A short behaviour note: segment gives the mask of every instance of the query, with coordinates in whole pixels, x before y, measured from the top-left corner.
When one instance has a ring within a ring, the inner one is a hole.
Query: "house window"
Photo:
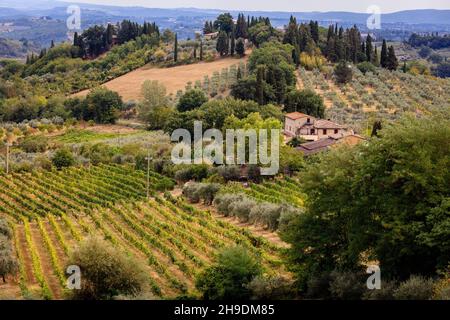
[[[315,133],[315,129],[311,129],[310,132],[311,135],[314,135]]]
[[[307,118],[307,122],[309,125],[310,122],[310,118]]]
[[[326,135],[327,133],[327,129],[323,129],[323,134]]]
[[[334,134],[338,134],[339,130],[337,129],[335,129],[334,132]]]

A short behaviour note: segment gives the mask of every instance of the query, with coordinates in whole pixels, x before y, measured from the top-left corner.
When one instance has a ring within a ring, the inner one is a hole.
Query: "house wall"
[[[324,129],[316,129],[318,132],[318,138],[321,139],[325,139],[330,137],[333,138],[339,138],[346,134],[347,132],[346,130],[342,129],[336,129],[337,131],[337,133],[335,133],[335,129],[326,129],[326,133],[324,133]]]
[[[295,120],[289,118],[285,118],[285,131],[293,135],[295,135],[297,134],[297,130],[307,123],[308,118],[304,117],[305,118],[302,118]],[[315,120],[313,117],[311,117],[309,118],[311,123]]]

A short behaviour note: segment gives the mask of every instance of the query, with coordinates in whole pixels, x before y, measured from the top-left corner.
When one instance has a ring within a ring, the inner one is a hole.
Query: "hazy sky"
[[[141,6],[157,8],[171,8],[188,7],[218,9],[243,10],[292,11],[340,11],[363,12],[371,5],[378,5],[384,13],[396,11],[415,9],[450,9],[450,0],[317,0],[313,1],[303,0],[188,0],[91,0],[76,0],[73,2],[78,2],[114,5],[133,6]],[[63,0],[69,2],[68,0]]]

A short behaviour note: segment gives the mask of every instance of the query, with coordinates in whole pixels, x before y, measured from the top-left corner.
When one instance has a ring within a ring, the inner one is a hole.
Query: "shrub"
[[[84,240],[76,250],[71,255],[67,265],[76,265],[80,267],[82,276],[81,289],[72,291],[72,299],[92,300],[111,299],[119,295],[136,296],[145,290],[146,277],[142,267],[139,263],[130,257],[125,255],[101,239],[92,237]]]
[[[334,74],[337,82],[343,84],[347,83],[351,81],[353,77],[353,72],[351,67],[348,62],[347,62],[343,60],[335,67],[334,72]]]
[[[75,160],[73,155],[71,151],[70,150],[66,148],[62,148],[57,150],[52,159],[52,162],[55,167],[59,169],[62,169],[63,167],[67,167],[71,166],[75,164]]]
[[[362,62],[357,65],[357,68],[364,74],[368,73],[369,72],[374,73],[376,72],[376,68],[372,63],[365,61],[367,62]]]
[[[395,291],[393,295],[396,300],[429,300],[433,296],[433,292],[434,282],[432,279],[413,275],[407,280],[401,283]]]
[[[246,286],[252,292],[251,299],[256,300],[280,300],[291,299],[295,297],[295,293],[293,289],[292,283],[293,282],[282,276],[275,276],[271,277],[263,276],[257,276]]]
[[[191,89],[186,92],[180,99],[177,105],[177,107],[178,111],[183,112],[192,110],[197,108],[208,101],[208,99],[203,91],[204,90],[196,89]]]
[[[242,201],[232,203],[228,206],[231,211],[231,215],[234,216],[238,217],[240,221],[247,222],[249,219],[250,214],[252,209],[256,206],[256,202],[247,198],[245,198],[241,200]]]
[[[398,284],[394,281],[382,281],[381,285],[381,289],[369,290],[364,294],[363,299],[370,300],[394,300],[394,293],[397,288],[398,288]]]
[[[261,181],[261,168],[256,165],[249,165],[248,168],[248,179],[256,183],[260,183]]]
[[[175,173],[175,180],[182,182],[186,182],[191,180],[200,181],[208,177],[209,171],[209,166],[205,164],[200,164],[202,165],[188,165],[180,167],[181,169],[177,170]]]
[[[331,273],[330,291],[332,298],[342,300],[359,300],[366,289],[365,284],[364,277],[361,276],[361,274],[354,272],[341,272],[335,271]]]
[[[208,268],[199,275],[196,280],[196,288],[202,293],[202,299],[209,300],[238,300],[249,299],[252,294],[251,290],[247,286],[255,277],[261,274],[261,267],[260,262],[250,255],[246,249],[242,247],[227,248],[220,252],[217,259],[217,262]]]
[[[225,194],[221,195],[217,195],[213,202],[217,209],[217,211],[225,216],[229,216],[230,214],[230,205],[237,202],[241,201],[245,197],[241,194]]]
[[[217,169],[217,173],[221,176],[223,177],[226,182],[231,181],[235,181],[239,180],[240,176],[240,168],[237,166],[232,166],[234,165],[230,166],[222,166],[218,168]]]
[[[15,254],[12,248],[12,240],[13,234],[6,220],[0,217],[0,276],[5,284],[7,275],[15,275],[19,268],[19,266],[15,256]]]
[[[25,138],[20,145],[21,149],[27,153],[41,153],[46,151],[48,146],[48,140],[49,139],[44,136],[32,136]]]
[[[324,273],[308,278],[307,284],[306,297],[310,299],[331,299],[330,284],[332,278],[330,273]]]

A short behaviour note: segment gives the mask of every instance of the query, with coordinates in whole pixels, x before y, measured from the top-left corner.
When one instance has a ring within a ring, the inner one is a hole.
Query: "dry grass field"
[[[141,86],[145,80],[157,80],[164,84],[167,90],[168,94],[175,94],[179,90],[183,90],[189,81],[193,83],[197,80],[203,80],[204,76],[210,76],[216,71],[220,72],[224,68],[228,68],[231,66],[247,59],[245,56],[243,59],[233,58],[226,58],[206,63],[200,63],[169,68],[158,68],[148,65],[117,78],[104,84],[105,88],[118,92],[122,97],[124,101],[134,100],[137,101],[141,99]],[[73,96],[84,96],[88,94],[89,90],[84,90]]]

